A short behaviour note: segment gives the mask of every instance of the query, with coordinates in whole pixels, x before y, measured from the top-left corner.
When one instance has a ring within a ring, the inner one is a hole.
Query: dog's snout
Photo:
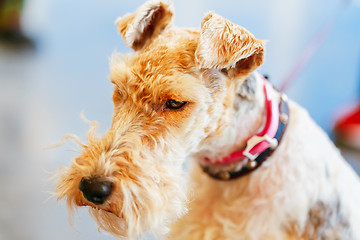
[[[105,181],[100,181],[96,179],[90,179],[82,178],[79,184],[79,188],[82,192],[85,198],[89,201],[95,204],[103,204],[105,201],[110,195],[112,191],[113,185],[111,182]]]

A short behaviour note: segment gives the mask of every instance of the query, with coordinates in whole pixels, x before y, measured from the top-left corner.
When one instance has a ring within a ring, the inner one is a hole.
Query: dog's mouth
[[[105,203],[101,205],[100,206],[87,201],[77,205],[80,207],[87,207],[92,215],[96,217],[94,218],[98,218],[95,216],[99,216],[104,215],[105,212],[107,216],[109,213],[111,217],[111,218],[115,218],[119,220],[124,220],[124,214],[120,211],[115,211],[115,210],[111,208],[111,204],[107,203]]]
[[[106,201],[100,204],[97,204],[89,201],[83,196],[82,195],[82,200],[77,203],[78,206],[81,207],[87,207],[91,209],[93,211],[105,212],[110,213],[119,218],[122,218],[123,214],[121,214],[121,211],[115,211],[116,207],[113,206],[115,205],[111,203],[110,200],[106,200]]]
[[[93,209],[94,210],[99,211],[103,211],[114,215],[119,218],[122,218],[122,216],[120,216],[124,214],[119,214],[114,212],[114,211],[111,210],[106,208],[102,208],[98,206],[93,204],[88,204],[90,205],[83,205],[83,207],[89,207]]]

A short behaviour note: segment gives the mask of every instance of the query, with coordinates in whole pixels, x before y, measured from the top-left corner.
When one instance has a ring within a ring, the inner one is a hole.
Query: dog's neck
[[[199,161],[201,165],[206,166],[212,165],[212,163],[217,162],[221,159],[245,147],[246,145],[246,140],[257,133],[261,128],[265,120],[265,97],[263,89],[264,89],[264,81],[260,75],[256,73],[252,73],[236,92],[236,98],[233,105],[233,116],[230,124],[224,131],[222,136],[216,139],[212,139],[202,150],[193,156]],[[235,167],[239,168],[239,162],[233,164],[229,164],[221,166],[221,170],[230,170]],[[277,104],[279,101],[279,95],[271,87],[270,90],[274,97],[273,101]],[[242,161],[240,164],[246,165],[248,161]],[[204,161],[207,157],[208,161]]]

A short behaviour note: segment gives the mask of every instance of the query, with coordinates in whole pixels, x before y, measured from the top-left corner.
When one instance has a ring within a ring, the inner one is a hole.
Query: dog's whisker
[[[82,142],[79,137],[73,134],[67,134],[63,136],[59,142],[48,146],[44,147],[44,150],[47,150],[60,147],[66,143],[68,141],[72,141],[76,143],[80,146],[83,147],[85,146]]]

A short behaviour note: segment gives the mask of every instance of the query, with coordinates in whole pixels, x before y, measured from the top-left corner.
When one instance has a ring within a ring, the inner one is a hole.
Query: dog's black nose
[[[90,178],[91,179],[82,178],[79,184],[79,188],[83,193],[84,197],[89,201],[95,204],[103,204],[105,201],[110,195],[112,191],[113,184],[111,182],[105,181],[100,181],[96,179]]]

